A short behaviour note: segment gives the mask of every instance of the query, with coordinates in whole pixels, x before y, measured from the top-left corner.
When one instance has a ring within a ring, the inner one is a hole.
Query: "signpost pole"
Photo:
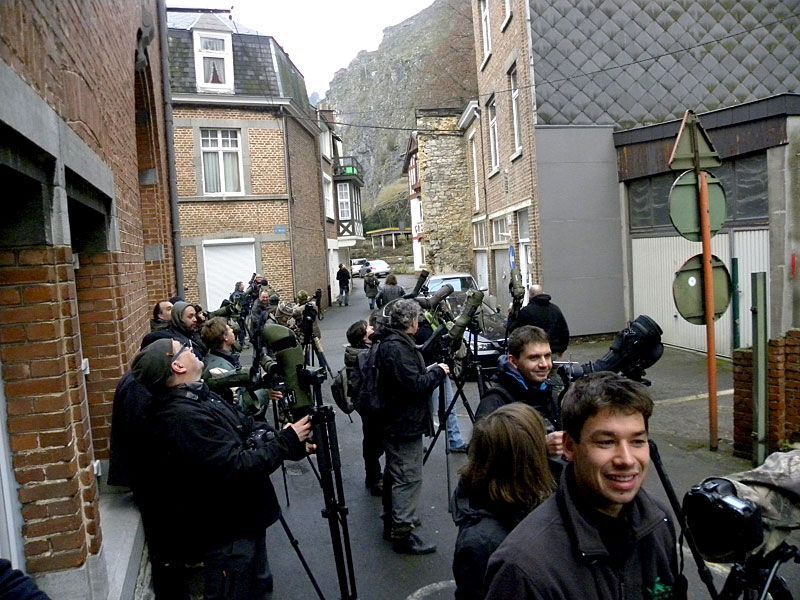
[[[711,236],[707,177],[705,172],[701,170],[698,149],[698,132],[696,127],[692,127],[692,148],[695,155],[695,171],[698,188],[698,206],[702,243],[702,267],[704,302],[704,313],[706,329],[707,349],[708,395],[709,425],[709,450],[716,451],[718,447],[717,371],[716,367],[714,290],[713,286],[712,263]]]

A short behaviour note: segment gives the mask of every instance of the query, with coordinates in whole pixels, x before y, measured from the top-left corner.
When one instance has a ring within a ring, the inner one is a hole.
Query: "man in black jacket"
[[[340,264],[336,276],[340,291],[340,295],[338,301],[339,306],[349,306],[349,296],[351,275],[348,269],[342,264]]]
[[[391,540],[395,552],[411,554],[427,554],[435,551],[437,546],[423,542],[412,530],[418,522],[417,509],[422,483],[423,450],[422,435],[432,435],[433,427],[429,399],[432,391],[450,372],[445,363],[436,364],[427,369],[423,357],[416,348],[413,337],[417,331],[420,308],[417,302],[401,299],[392,304],[389,314],[389,324],[374,335],[381,343],[378,353],[378,390],[385,407],[385,442],[386,465],[384,479],[384,537]]]
[[[312,426],[307,417],[277,432],[264,423],[258,423],[210,391],[200,379],[204,366],[191,351],[191,346],[171,339],[160,339],[139,352],[132,363],[133,376],[154,395],[149,412],[150,437],[146,451],[152,459],[151,478],[133,491],[142,511],[146,537],[150,550],[157,597],[182,597],[184,591],[177,587],[174,578],[164,583],[158,575],[188,560],[204,561],[205,599],[261,599],[273,588],[266,555],[265,530],[280,517],[280,509],[269,476],[285,459],[299,460],[314,448],[305,444]]]
[[[685,597],[685,584],[678,574],[675,531],[667,511],[641,488],[649,468],[648,421],[654,405],[645,387],[614,373],[601,372],[588,375],[573,384],[563,400],[562,417],[565,428],[564,452],[570,463],[563,473],[558,491],[517,526],[490,558],[486,574],[487,600],[511,598],[579,598],[589,600],[611,600],[627,598],[668,599]]]
[[[513,402],[522,402],[535,408],[545,420],[548,432],[547,437],[547,449],[550,457],[560,457],[563,449],[563,431],[560,431],[560,418],[556,391],[547,379],[552,368],[552,355],[547,334],[540,327],[524,326],[515,330],[508,338],[508,355],[501,358],[496,372],[490,381],[491,385],[481,399],[475,415],[477,421],[500,407]]]
[[[515,321],[510,324],[509,328],[510,332],[523,325],[532,325],[542,329],[548,334],[551,350],[558,359],[567,349],[570,335],[568,326],[562,312],[558,306],[551,302],[551,296],[544,293],[541,285],[535,284],[529,288],[529,304],[521,309]]]

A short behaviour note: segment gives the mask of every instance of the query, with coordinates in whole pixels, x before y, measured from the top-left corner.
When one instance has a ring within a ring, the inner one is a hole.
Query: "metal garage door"
[[[255,256],[255,240],[251,238],[237,238],[222,240],[210,240],[203,243],[205,287],[206,296],[205,301],[207,310],[214,310],[219,307],[222,301],[229,298],[237,281],[244,281],[246,285],[253,273],[257,271]]]

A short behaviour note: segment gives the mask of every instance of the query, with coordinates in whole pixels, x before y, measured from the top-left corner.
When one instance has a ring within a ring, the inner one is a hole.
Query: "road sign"
[[[671,170],[699,169],[712,168],[721,166],[721,160],[710,139],[697,118],[694,112],[687,110],[682,121],[679,131],[668,162]],[[693,135],[695,130],[698,135]]]
[[[702,262],[703,254],[698,254],[688,260],[677,272],[672,286],[675,305],[682,317],[691,323],[701,325],[705,324],[704,313],[704,298],[702,282],[703,273]],[[714,298],[714,319],[717,320],[726,311],[731,299],[731,282],[729,273],[723,262],[718,257],[711,255]]]
[[[678,177],[670,190],[669,201],[670,218],[677,231],[687,240],[697,242],[702,240],[700,218],[698,211],[697,192],[697,178],[693,170],[688,170]],[[725,191],[721,182],[710,174],[706,173],[708,185],[708,194],[710,229],[712,236],[716,234],[726,221],[727,215]]]
[[[509,261],[510,269],[512,270],[516,268],[516,261],[515,250],[513,245],[509,245]]]

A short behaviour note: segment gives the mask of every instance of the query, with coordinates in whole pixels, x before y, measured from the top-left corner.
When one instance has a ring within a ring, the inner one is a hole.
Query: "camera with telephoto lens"
[[[662,329],[653,319],[645,315],[640,315],[617,334],[607,353],[598,360],[582,364],[573,362],[554,361],[558,373],[566,387],[570,383],[590,373],[602,371],[609,371],[621,374],[629,379],[648,385],[651,383],[644,378],[645,370],[657,362],[663,354],[664,347],[661,341]]]
[[[735,487],[729,480],[720,478],[709,478],[699,485],[693,486],[683,499],[683,509],[687,525],[700,554],[707,561],[721,563],[731,563],[743,561],[747,555],[761,545],[764,538],[764,527],[760,507],[751,501],[737,496]]]

